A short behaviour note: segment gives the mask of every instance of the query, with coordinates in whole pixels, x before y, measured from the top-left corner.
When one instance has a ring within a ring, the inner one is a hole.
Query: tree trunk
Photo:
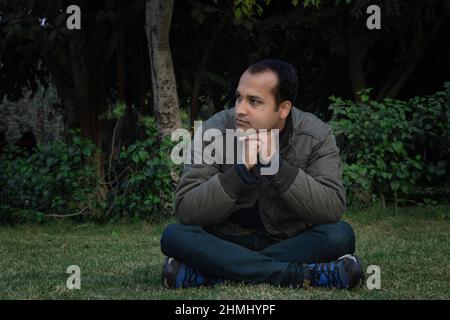
[[[161,136],[169,135],[174,130],[181,127],[181,120],[175,75],[174,71],[169,42],[169,34],[170,30],[173,6],[173,0],[147,0],[145,28],[148,42],[151,70],[153,101],[153,105],[156,119]]]
[[[222,16],[218,26],[213,30],[211,37],[206,48],[203,52],[203,54],[201,62],[200,67],[195,77],[195,80],[191,96],[191,110],[190,123],[192,127],[198,115],[199,100],[198,99],[200,94],[202,81],[203,81],[211,55],[215,45],[218,34],[222,33],[228,19],[226,16]]]
[[[348,43],[348,58],[349,74],[353,93],[355,102],[361,102],[360,96],[356,93],[363,89],[367,88],[367,83],[364,71],[364,62],[367,52],[367,48],[362,44],[361,39],[361,35],[358,35],[356,30],[357,30],[356,22],[351,18],[348,34],[349,38]]]
[[[99,117],[105,106],[105,101],[102,92],[101,83],[102,75],[97,73],[94,67],[85,64],[84,59],[81,52],[81,48],[77,42],[72,42],[70,46],[70,54],[72,70],[74,99],[77,107],[77,118],[79,126],[83,135],[88,138],[97,146],[97,150],[94,156],[97,174],[100,184],[104,186],[104,156],[101,142],[101,136],[103,124]],[[105,199],[107,191],[105,187],[100,187],[99,192],[101,199]]]
[[[97,175],[100,187],[99,192],[100,198],[105,199],[107,191],[104,186],[104,159],[101,142],[101,134],[103,125],[99,118],[99,114],[103,109],[105,105],[104,88],[98,87],[101,86],[102,72],[97,70],[95,66],[89,66],[85,64],[81,44],[75,40],[70,43],[67,51],[62,50],[60,46],[52,46],[49,41],[48,37],[43,36],[44,45],[43,58],[48,66],[63,105],[67,111],[67,124],[69,128],[80,128],[81,134],[92,141],[97,147],[97,151],[93,156],[92,161],[95,161]]]

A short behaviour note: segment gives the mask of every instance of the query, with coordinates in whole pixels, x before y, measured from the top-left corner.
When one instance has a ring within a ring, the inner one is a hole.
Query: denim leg
[[[213,277],[222,278],[235,281],[243,281],[249,283],[269,283],[273,285],[288,286],[294,286],[301,285],[303,281],[303,268],[302,264],[283,262],[277,260],[229,241],[227,241],[209,233],[199,226],[191,226],[179,224],[170,224],[164,231],[161,238],[161,250],[167,256],[175,258],[183,262],[206,275]]]
[[[283,262],[311,263],[320,262],[326,262],[334,260],[346,254],[353,254],[355,249],[355,237],[353,229],[347,222],[339,221],[340,222],[329,224],[317,225],[298,235],[293,237],[276,243],[258,252],[264,255]]]

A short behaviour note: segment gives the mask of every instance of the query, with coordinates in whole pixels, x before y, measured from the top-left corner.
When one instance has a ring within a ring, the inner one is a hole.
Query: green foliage
[[[113,120],[118,119],[124,116],[126,108],[126,105],[122,103],[118,103],[120,104],[113,105],[113,107],[112,108],[107,110],[101,114],[100,115],[100,119],[103,120]]]
[[[168,136],[161,139],[154,118],[150,117],[142,117],[141,124],[145,130],[144,137],[127,147],[123,147],[107,174],[107,181],[111,189],[107,196],[108,208],[106,212],[106,217],[119,217],[123,216],[148,219],[153,220],[172,212],[172,208],[175,185],[180,167],[173,164],[170,158],[170,154],[173,144]]]
[[[235,23],[239,25],[242,21],[243,17],[252,17],[256,15],[259,16],[263,15],[264,10],[263,6],[258,3],[259,2],[266,7],[270,5],[271,0],[265,0],[261,1],[253,0],[234,0],[234,13]],[[313,6],[318,7],[321,1],[319,0],[302,0],[303,7]],[[299,0],[290,0],[292,6],[297,7],[299,3]]]
[[[95,198],[95,193],[97,184],[95,170],[95,166],[89,161],[95,150],[95,145],[80,136],[78,131],[70,131],[70,143],[57,142],[39,145],[31,156],[25,151],[17,147],[8,145],[0,156],[0,215],[0,223],[11,222],[42,221],[47,214],[65,215],[74,214],[89,209],[92,213],[100,207]]]
[[[445,83],[445,90],[426,97],[416,97],[406,101],[387,99],[381,102],[372,101],[369,96],[370,90],[360,91],[361,103],[355,103],[351,101],[345,101],[340,98],[330,97],[333,102],[329,109],[333,111],[332,119],[329,123],[337,137],[343,161],[343,169],[344,181],[351,202],[356,201],[366,203],[373,200],[376,196],[392,198],[397,202],[397,196],[401,195],[406,198],[413,198],[418,195],[428,195],[447,191],[449,183],[448,178],[449,174],[450,118],[450,83]]]
[[[236,21],[239,23],[241,20],[243,15],[249,17],[255,14],[255,13],[260,16],[263,12],[263,7],[259,4],[258,4],[256,0],[234,0],[235,11],[234,12]],[[265,3],[266,7],[270,2],[270,0],[266,0]]]
[[[28,155],[25,151],[14,146],[7,146],[0,155],[0,223],[41,222],[52,216],[88,216],[102,220],[124,217],[141,218],[155,220],[165,214],[171,213],[175,186],[180,167],[173,164],[170,158],[170,152],[173,145],[169,137],[160,138],[154,119],[150,117],[143,117],[140,124],[144,129],[144,136],[129,146],[121,149],[116,159],[111,159],[111,167],[106,169],[104,181],[100,182],[96,170],[95,154],[97,150],[90,141],[80,136],[79,131],[71,131],[69,142],[58,142],[47,144],[40,144],[32,154]],[[105,198],[100,195],[100,185],[107,185],[109,189]],[[113,110],[112,116],[121,117],[120,106]]]

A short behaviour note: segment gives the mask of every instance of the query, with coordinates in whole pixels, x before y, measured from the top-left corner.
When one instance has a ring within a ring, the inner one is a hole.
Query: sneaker
[[[212,286],[223,283],[223,279],[211,279],[207,278],[201,273],[196,271],[191,267],[173,258],[169,258],[167,257],[164,264],[163,268],[162,277],[162,285],[166,288],[184,288],[204,286]]]
[[[304,282],[305,286],[345,289],[350,289],[362,284],[364,280],[364,275],[361,263],[358,257],[348,254],[347,254],[334,261],[326,263],[309,264],[305,265],[309,268],[309,277],[306,277]]]

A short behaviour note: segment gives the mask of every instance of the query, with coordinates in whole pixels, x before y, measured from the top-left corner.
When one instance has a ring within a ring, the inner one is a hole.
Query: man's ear
[[[289,111],[290,113],[292,107],[292,103],[289,101],[284,101],[279,107],[280,112],[280,116],[283,120],[285,118],[289,115]]]

